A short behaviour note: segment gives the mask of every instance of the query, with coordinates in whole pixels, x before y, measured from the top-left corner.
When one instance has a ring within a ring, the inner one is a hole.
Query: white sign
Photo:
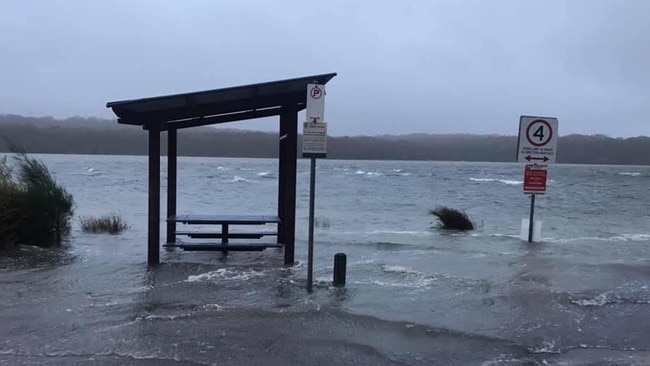
[[[326,158],[327,142],[327,122],[304,122],[303,127],[303,134],[302,149],[303,157]]]
[[[324,111],[325,89],[325,85],[313,84],[308,84],[307,88],[306,109],[306,121],[313,122],[324,122]]]
[[[527,116],[521,116],[520,119],[518,144],[517,153],[517,161],[532,164],[548,164],[555,163],[557,151],[558,131],[558,122],[557,118]]]

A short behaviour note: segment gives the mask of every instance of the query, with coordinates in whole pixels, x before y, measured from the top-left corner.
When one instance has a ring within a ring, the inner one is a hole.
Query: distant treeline
[[[59,121],[50,117],[34,118],[11,115],[0,115],[0,152],[9,152],[5,137],[20,144],[30,153],[110,154],[131,155],[147,155],[147,132],[136,126],[119,125],[113,120],[75,117]],[[517,140],[514,136],[456,134],[410,134],[404,135],[333,137],[328,138],[328,158],[337,159],[475,161],[511,162],[515,160]],[[277,133],[216,129],[208,127],[179,130],[178,149],[180,155],[191,156],[248,157],[278,157],[278,138]],[[613,138],[602,135],[568,135],[560,138],[558,145],[558,162],[565,163],[650,165],[650,137]],[[166,136],[163,132],[163,152],[166,146]]]

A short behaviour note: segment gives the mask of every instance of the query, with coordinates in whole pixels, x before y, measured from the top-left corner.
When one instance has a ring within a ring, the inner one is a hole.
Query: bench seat
[[[264,231],[262,232],[245,232],[233,233],[231,232],[226,236],[230,239],[259,239],[265,236],[276,236],[279,234],[274,231]],[[214,239],[218,239],[223,238],[223,234],[220,232],[208,232],[186,231],[177,231],[176,234],[178,236],[187,236],[191,238]]]
[[[282,248],[282,244],[278,243],[227,243],[229,244],[209,242],[210,243],[189,243],[167,244],[163,245],[164,247],[179,248],[188,251],[262,251],[268,248]]]

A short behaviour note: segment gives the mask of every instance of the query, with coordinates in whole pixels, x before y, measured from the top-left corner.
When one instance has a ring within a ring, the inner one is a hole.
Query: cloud
[[[216,88],[328,72],[339,73],[328,88],[327,113],[332,134],[343,135],[422,132],[433,133],[459,132],[515,134],[519,114],[559,116],[562,133],[600,133],[617,136],[650,135],[650,126],[644,118],[650,92],[650,23],[643,18],[650,13],[650,2],[626,0],[622,1],[463,1],[357,2],[335,1],[308,3],[297,1],[191,1],[86,2],[82,1],[50,1],[34,6],[30,1],[5,3],[0,18],[0,42],[4,56],[0,61],[0,79],[12,87],[0,89],[0,112],[65,117],[73,115],[112,116],[104,106],[106,101]],[[250,128],[275,128],[275,124],[264,123]]]

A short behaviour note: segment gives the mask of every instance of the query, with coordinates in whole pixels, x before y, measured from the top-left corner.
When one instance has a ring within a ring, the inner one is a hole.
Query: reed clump
[[[83,232],[94,233],[101,233],[118,234],[130,228],[130,227],[120,215],[116,213],[112,213],[97,217],[88,216],[79,218],[79,221]]]
[[[28,156],[22,148],[12,145],[16,167],[10,165],[6,156],[0,159],[0,249],[7,249],[19,244],[25,244],[46,247],[58,244],[70,233],[70,223],[73,213],[74,201],[72,195],[56,182],[46,166],[41,162]]]
[[[458,230],[462,231],[471,230],[475,228],[474,224],[465,212],[455,209],[441,206],[434,209],[429,210],[429,213],[437,217],[441,221],[443,229]]]

